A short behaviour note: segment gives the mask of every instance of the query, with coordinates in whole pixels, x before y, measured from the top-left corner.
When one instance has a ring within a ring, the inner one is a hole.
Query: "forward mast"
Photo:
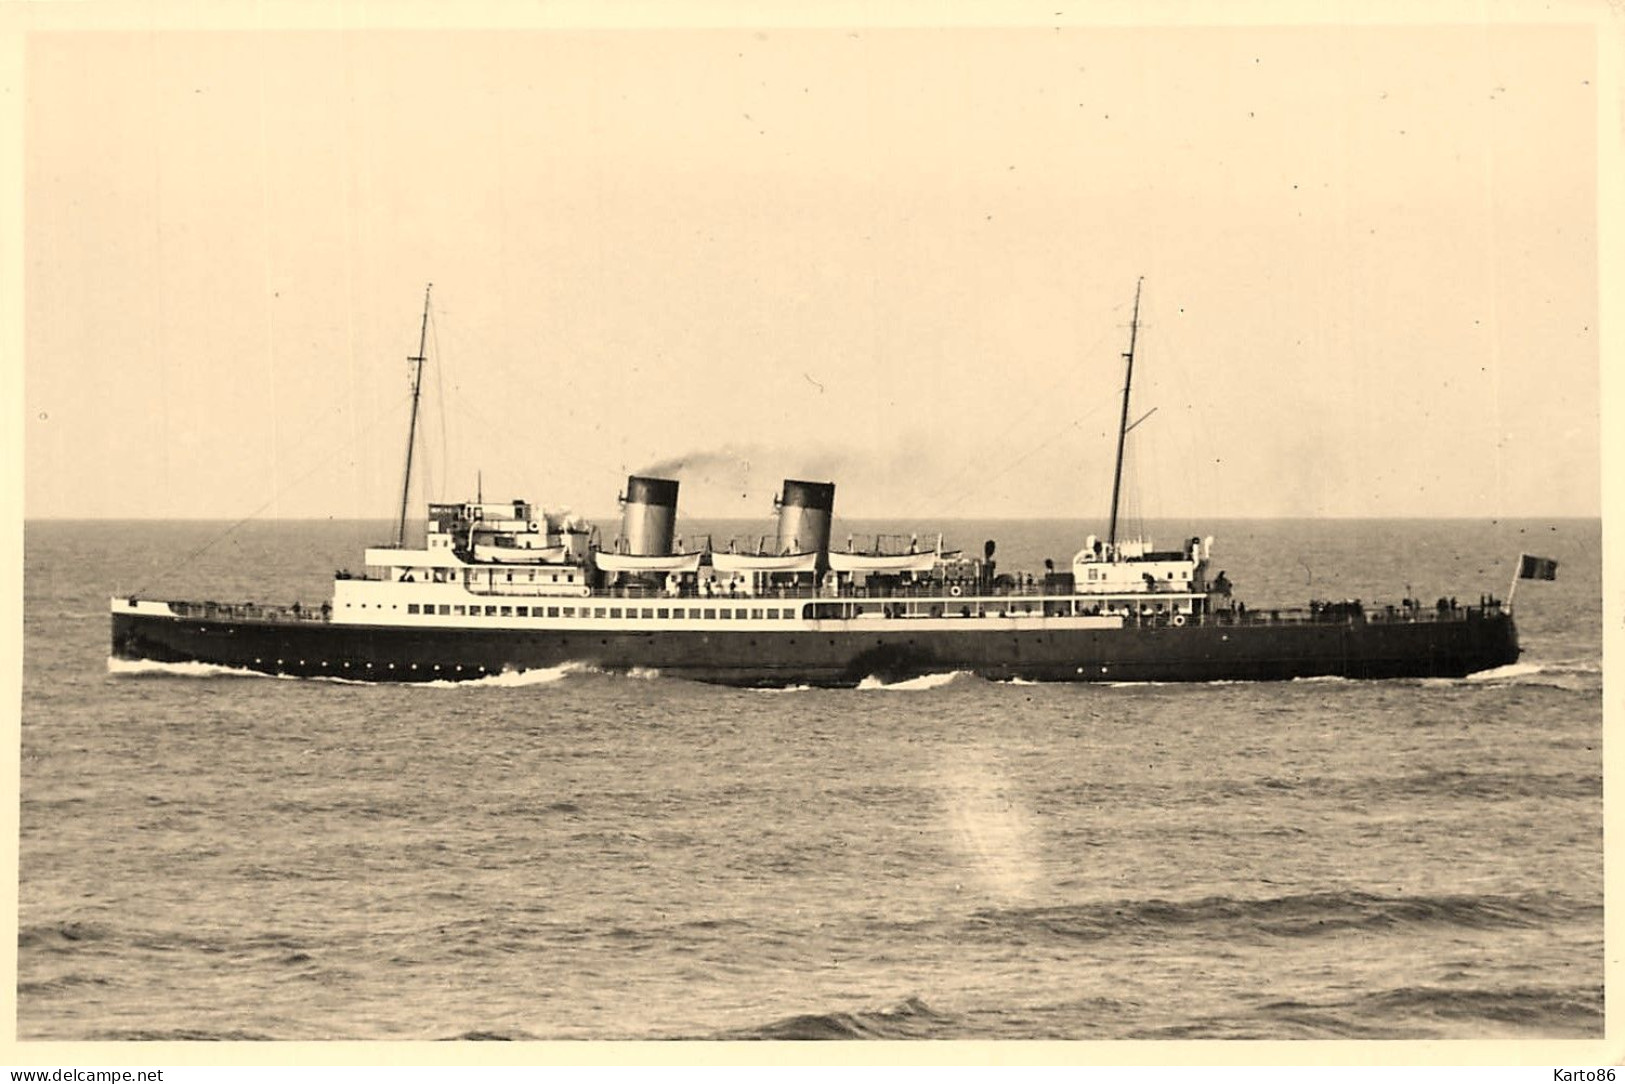
[[[396,544],[398,548],[405,548],[406,527],[416,430],[416,423],[420,399],[422,370],[426,355],[427,324],[430,311],[430,295],[433,287],[431,283],[426,286],[419,349],[416,355],[407,359],[415,364],[412,396],[404,474]]]

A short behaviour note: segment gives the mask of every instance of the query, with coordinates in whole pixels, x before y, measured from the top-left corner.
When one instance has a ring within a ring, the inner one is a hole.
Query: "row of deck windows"
[[[1087,576],[1088,581],[1104,581],[1110,578],[1104,570],[1089,568]],[[1188,569],[1178,571],[1178,578],[1188,581],[1191,577],[1191,573]],[[1176,571],[1169,571],[1166,575],[1167,580],[1172,580],[1176,578]],[[1119,577],[1119,579],[1125,579],[1125,577]],[[1126,579],[1132,579],[1132,577],[1126,577]]]
[[[439,583],[456,582],[457,578],[453,569],[424,569],[402,568],[397,571],[395,578],[401,582],[434,582]],[[497,570],[484,570],[484,575],[478,570],[469,570],[464,573],[463,582],[469,585],[484,581],[494,580]],[[529,582],[542,582],[561,583],[560,574],[556,572],[550,574],[550,578],[533,570],[524,573],[524,579]],[[575,573],[564,573],[563,583],[570,584],[577,582]],[[504,574],[505,582],[510,583],[516,582],[514,570],[507,570]]]
[[[433,614],[453,616],[580,618],[711,619],[767,620],[793,619],[797,616],[794,608],[641,607],[569,606],[486,605],[414,604],[407,604],[407,614]]]

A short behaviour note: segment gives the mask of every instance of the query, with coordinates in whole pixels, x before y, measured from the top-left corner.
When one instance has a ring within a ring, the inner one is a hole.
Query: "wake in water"
[[[661,671],[656,668],[634,667],[629,670],[608,670],[585,662],[569,661],[553,667],[533,669],[507,670],[480,678],[461,681],[436,681],[425,683],[431,687],[459,689],[476,688],[519,688],[551,684],[572,677],[594,676],[638,680],[653,680],[661,677]]]
[[[107,660],[107,669],[110,674],[122,676],[215,677],[258,678],[273,676],[252,670],[199,662],[170,663],[147,660],[132,660],[109,656]]]
[[[974,677],[969,671],[954,671],[946,673],[927,674],[918,677],[889,683],[874,675],[864,678],[857,687],[858,690],[867,691],[879,690],[894,691],[916,691],[933,689],[945,686],[961,678]]]
[[[1579,692],[1600,690],[1603,669],[1599,663],[1584,661],[1549,661],[1545,662],[1519,662],[1475,673],[1459,678],[1420,678],[1420,684],[1426,687],[1504,688],[1513,687],[1544,687]]]
[[[1461,681],[1472,684],[1507,685],[1543,685],[1568,689],[1586,688],[1600,683],[1602,671],[1600,663],[1585,661],[1542,661],[1538,662],[1521,662],[1471,674]]]
[[[333,675],[310,675],[272,674],[250,669],[199,662],[163,662],[148,660],[130,660],[110,656],[107,660],[108,674],[123,677],[218,678],[270,678],[292,681],[322,682],[364,686],[410,686],[439,689],[516,688],[551,684],[573,675],[598,675],[650,681],[661,676],[659,669],[638,667],[624,672],[608,671],[583,662],[567,662],[554,667],[520,670],[508,670],[478,678],[459,680],[444,679],[422,682],[396,682],[356,679]]]
[[[554,667],[526,670],[509,670],[479,678],[459,681],[439,680],[424,683],[427,687],[449,689],[484,688],[518,688],[551,684],[574,674],[602,673],[585,663],[567,662]]]

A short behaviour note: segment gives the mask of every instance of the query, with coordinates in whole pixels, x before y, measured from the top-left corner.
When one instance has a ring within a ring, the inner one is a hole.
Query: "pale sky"
[[[1135,401],[1132,471],[1147,516],[1590,516],[1600,514],[1596,40],[1589,25],[1432,27],[580,30],[68,33],[30,35],[25,52],[25,514],[31,517],[393,516],[399,499],[408,385],[426,282],[435,287],[422,436],[433,497],[511,497],[611,514],[628,472],[684,457],[683,514],[764,516],[783,476],[836,481],[838,515],[1104,517],[1134,282],[1145,277]]]

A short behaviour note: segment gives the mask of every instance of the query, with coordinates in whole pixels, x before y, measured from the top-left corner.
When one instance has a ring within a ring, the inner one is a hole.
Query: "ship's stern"
[[[1468,622],[1468,627],[1476,630],[1475,642],[1472,646],[1472,658],[1469,672],[1476,672],[1513,664],[1519,659],[1521,652],[1518,635],[1513,615],[1509,610],[1486,614],[1481,620]]]

